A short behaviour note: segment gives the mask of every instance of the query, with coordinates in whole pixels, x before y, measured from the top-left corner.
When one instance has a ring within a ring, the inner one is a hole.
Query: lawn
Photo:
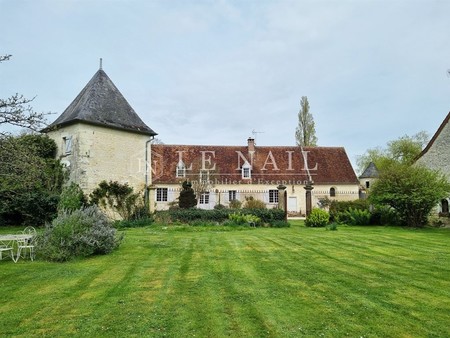
[[[298,221],[290,228],[255,228],[237,229],[218,227],[167,227],[155,226],[126,230],[123,245],[112,254],[68,263],[31,262],[22,260],[15,264],[9,260],[0,261],[0,336],[160,337],[450,337],[450,229],[407,229],[396,227],[341,227],[336,231],[326,231],[322,228],[305,228]],[[12,229],[0,229],[3,234]]]

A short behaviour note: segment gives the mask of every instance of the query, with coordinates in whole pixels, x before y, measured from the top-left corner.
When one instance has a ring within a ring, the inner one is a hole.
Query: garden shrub
[[[197,206],[197,201],[195,193],[190,182],[186,181],[185,181],[181,184],[183,189],[180,193],[179,198],[179,207],[183,209],[188,209],[193,208]]]
[[[348,212],[349,212],[351,221],[351,225],[368,225],[370,224],[371,214],[369,210],[355,209],[350,208]]]
[[[230,221],[236,225],[246,225],[259,226],[261,223],[261,219],[258,217],[254,215],[250,214],[243,214],[240,212],[234,212],[236,213],[229,214],[228,217]]]
[[[348,201],[338,201],[334,200],[329,203],[329,207],[330,221],[335,221],[338,214],[344,212],[348,211],[351,207],[352,209],[365,210],[369,210],[369,202],[366,200],[358,199],[360,200]]]
[[[59,198],[58,209],[60,211],[64,210],[71,211],[79,209],[87,205],[87,199],[79,185],[73,182],[70,185],[63,188]]]
[[[109,208],[117,212],[122,219],[128,220],[132,220],[138,209],[143,208],[143,196],[139,193],[134,193],[133,188],[126,184],[122,184],[116,181],[109,181],[111,182],[102,181],[96,189],[91,193],[90,198],[91,204],[95,204],[107,209]]]
[[[329,213],[324,210],[317,208],[313,208],[313,209],[310,214],[306,219],[305,222],[305,226],[310,227],[324,227],[328,224],[329,220]]]
[[[398,214],[395,209],[389,206],[383,205],[377,205],[371,213],[371,215],[370,224],[375,225],[399,225],[401,224],[399,215]]]
[[[196,209],[177,209],[173,210],[156,211],[155,215],[155,222],[167,224],[171,222],[191,223],[196,220],[215,223],[216,222],[221,223],[229,220],[228,215],[236,212],[236,210],[230,209],[216,209],[212,210]],[[241,209],[240,213],[245,215],[249,214],[257,216],[261,221],[263,223],[272,224],[276,221],[281,221],[285,220],[285,215],[283,210],[275,209]]]
[[[226,209],[226,206],[221,204],[216,204],[214,207],[214,209],[218,210],[225,209]]]
[[[264,202],[260,200],[254,199],[251,195],[250,197],[246,197],[246,200],[243,206],[244,209],[266,209],[266,206]]]
[[[242,205],[242,202],[240,200],[234,199],[236,200],[231,200],[229,203],[229,208],[232,209],[241,209]]]
[[[56,217],[59,198],[59,195],[46,191],[17,192],[14,196],[0,191],[0,225],[29,225],[33,226],[42,225],[50,221]]]
[[[79,257],[85,257],[97,254],[107,254],[111,252],[119,246],[123,236],[118,236],[116,230],[107,218],[96,205],[91,207],[70,211],[62,211],[52,223],[47,223],[43,232],[37,236],[36,245],[36,251],[40,256],[46,260],[62,262],[70,260]]]
[[[436,214],[431,214],[433,215],[429,215],[427,224],[432,227],[436,227],[439,228],[445,226],[446,224],[444,221],[444,216],[440,216]]]
[[[370,223],[371,215],[370,211],[361,209],[354,209],[350,207],[347,211],[341,212],[338,213],[335,217],[335,221],[342,224],[355,225],[369,225]]]

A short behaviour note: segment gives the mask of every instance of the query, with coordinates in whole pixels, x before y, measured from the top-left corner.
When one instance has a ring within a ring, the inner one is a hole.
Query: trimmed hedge
[[[229,215],[235,213],[237,210],[229,209],[216,209],[212,210],[196,209],[176,209],[172,210],[157,211],[154,218],[164,219],[173,222],[189,223],[200,220],[203,221],[216,222],[220,223],[229,220]],[[244,215],[253,215],[259,217],[263,223],[273,223],[276,221],[283,221],[285,217],[284,211],[279,209],[240,209],[239,212]]]

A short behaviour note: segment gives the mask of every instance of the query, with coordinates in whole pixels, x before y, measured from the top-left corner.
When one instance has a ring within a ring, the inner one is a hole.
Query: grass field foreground
[[[16,265],[9,260],[0,261],[0,335],[8,336],[174,337],[450,337],[450,229],[408,229],[393,227],[339,227],[337,231],[326,231],[322,228],[305,228],[298,221],[290,228],[257,228],[235,229],[220,227],[167,227],[155,226],[126,230],[123,245],[112,254],[66,263],[33,262],[20,260]]]

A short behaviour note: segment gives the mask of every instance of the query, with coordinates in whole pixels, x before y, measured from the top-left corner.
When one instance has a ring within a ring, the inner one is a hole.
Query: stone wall
[[[236,191],[236,198],[244,203],[246,197],[252,197],[265,202],[267,208],[274,208],[279,204],[269,199],[269,190],[277,190],[277,186],[254,184],[230,184],[226,185],[222,184],[214,185],[209,188],[209,203],[204,205],[198,204],[198,208],[209,209],[213,209],[215,205],[219,203],[228,206],[229,202],[229,191],[232,190]],[[338,184],[336,185],[315,185],[312,191],[312,207],[318,207],[320,199],[328,198],[332,200],[346,201],[359,199],[359,186],[356,184],[350,185]],[[305,214],[306,208],[306,202],[304,185],[286,185],[288,211],[291,213]],[[173,184],[157,184],[153,193],[156,194],[157,188],[167,188],[167,202],[156,202],[156,210],[162,210],[168,209],[170,203],[178,198],[181,188],[181,184],[177,185]],[[335,197],[330,197],[330,188],[335,188]],[[157,196],[152,196],[155,202]],[[198,201],[200,196],[197,196]]]
[[[418,164],[421,164],[431,169],[435,170],[439,170],[442,172],[450,179],[450,125],[447,123],[426,153],[421,156],[417,161]]]
[[[46,133],[54,140],[58,146],[57,158],[67,165],[70,175],[70,181],[78,183],[87,195],[94,190],[102,180],[111,181],[117,181],[121,183],[127,183],[137,191],[143,191],[145,186],[145,145],[150,136],[130,132],[86,124],[79,123]],[[65,152],[65,144],[70,137],[72,145],[70,154]],[[148,178],[150,184],[150,174]]]

